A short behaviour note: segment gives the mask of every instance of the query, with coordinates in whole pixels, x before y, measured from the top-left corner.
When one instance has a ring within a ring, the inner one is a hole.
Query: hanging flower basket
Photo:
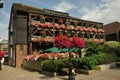
[[[97,29],[95,28],[90,29],[94,32],[97,32]]]
[[[66,28],[67,27],[63,24],[62,26],[61,24],[61,29],[65,30]]]
[[[63,24],[63,20],[61,19],[59,19],[58,22],[59,24]]]
[[[45,18],[42,14],[40,17],[40,23],[45,23]]]
[[[79,27],[78,30],[83,31],[83,28],[81,27]]]
[[[87,28],[87,31],[90,32],[92,31],[91,28]]]
[[[39,27],[41,25],[40,22],[36,21],[34,21],[30,24],[36,27]]]
[[[54,24],[53,23],[49,23],[48,29],[49,28],[53,28],[54,26]]]
[[[69,28],[70,30],[74,30],[75,29],[73,25],[70,25]]]
[[[49,23],[48,22],[44,22],[46,23],[43,23],[42,27],[44,28],[48,28],[49,27]]]

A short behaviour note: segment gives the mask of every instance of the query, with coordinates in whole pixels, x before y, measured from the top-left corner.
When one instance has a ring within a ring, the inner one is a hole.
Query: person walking
[[[1,68],[2,64],[1,61],[4,56],[5,56],[5,52],[1,50],[0,51],[0,70],[2,70],[2,66]]]

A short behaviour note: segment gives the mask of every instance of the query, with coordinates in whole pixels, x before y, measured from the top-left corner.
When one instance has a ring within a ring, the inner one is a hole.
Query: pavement
[[[2,65],[2,70],[0,70],[0,80],[68,80],[68,76],[59,76],[55,77],[47,76],[38,72],[33,72],[25,70],[21,68],[17,68],[6,65]],[[75,80],[120,80],[120,68],[116,68],[112,69],[102,71],[99,71],[96,73],[89,75],[82,74],[78,74],[75,76]]]

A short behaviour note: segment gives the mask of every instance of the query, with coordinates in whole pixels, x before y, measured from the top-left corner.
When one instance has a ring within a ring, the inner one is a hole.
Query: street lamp
[[[75,77],[72,71],[73,70],[73,66],[71,58],[71,55],[69,51],[69,65],[68,63],[69,71],[69,75],[68,80],[75,80]],[[70,52],[70,47],[69,50]]]
[[[71,48],[68,48],[69,54],[69,65],[68,63],[69,73],[68,80],[75,80],[75,77],[72,71],[73,70],[73,66],[71,58],[70,49]],[[65,23],[67,24],[67,30],[69,27],[70,22]],[[69,34],[69,33],[68,32],[68,34]]]

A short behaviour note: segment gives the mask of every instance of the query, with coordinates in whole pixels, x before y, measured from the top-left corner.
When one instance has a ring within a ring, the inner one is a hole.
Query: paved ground
[[[0,80],[67,80],[68,78],[68,76],[62,76],[54,77],[46,76],[37,72],[32,72],[24,70],[20,68],[16,68],[4,65],[2,65],[2,70],[0,72]],[[91,75],[78,74],[75,76],[75,80],[120,80],[120,68],[115,68],[117,69],[113,69],[102,71],[100,71]]]

